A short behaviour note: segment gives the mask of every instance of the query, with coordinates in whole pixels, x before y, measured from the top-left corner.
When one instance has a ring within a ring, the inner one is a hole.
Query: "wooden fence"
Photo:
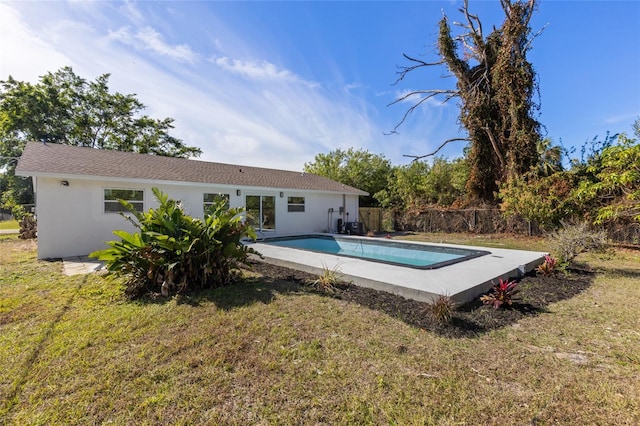
[[[365,232],[371,232],[382,231],[384,230],[383,223],[383,209],[378,207],[359,207],[359,217],[358,221],[363,223]]]

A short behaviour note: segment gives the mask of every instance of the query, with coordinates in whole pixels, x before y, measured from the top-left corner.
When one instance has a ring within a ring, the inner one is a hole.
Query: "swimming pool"
[[[276,237],[263,240],[266,244],[320,253],[324,253],[419,269],[434,269],[490,254],[488,251],[453,247],[435,246],[424,244],[417,244],[406,242],[396,242],[382,239],[366,238],[344,237],[332,235],[304,235],[291,237]]]

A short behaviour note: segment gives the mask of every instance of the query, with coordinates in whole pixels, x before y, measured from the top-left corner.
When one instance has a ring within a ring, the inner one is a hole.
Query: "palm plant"
[[[229,284],[233,278],[233,273],[241,264],[246,263],[250,253],[258,253],[240,242],[247,237],[255,239],[253,228],[242,220],[242,209],[227,209],[225,200],[216,201],[205,213],[204,221],[185,214],[180,202],[171,199],[157,188],[152,188],[160,207],[139,213],[128,201],[119,200],[131,215],[122,215],[140,231],[132,233],[120,230],[113,233],[121,240],[108,242],[109,248],[94,252],[90,256],[105,261],[109,272],[127,277],[127,287],[130,295],[136,296],[146,292],[159,292],[164,295],[198,287],[217,287]]]

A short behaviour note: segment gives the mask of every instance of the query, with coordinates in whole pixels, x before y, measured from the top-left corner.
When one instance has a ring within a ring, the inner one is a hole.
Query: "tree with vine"
[[[468,134],[467,138],[458,138],[447,140],[434,152],[414,158],[419,159],[436,154],[446,144],[455,140],[468,140],[469,144],[466,153],[470,169],[466,190],[473,200],[489,202],[495,201],[500,184],[527,172],[538,164],[539,156],[537,147],[541,139],[541,126],[535,117],[539,107],[534,98],[538,91],[536,72],[526,56],[536,35],[532,33],[529,25],[532,16],[537,7],[537,0],[517,1],[499,0],[505,15],[504,23],[485,36],[480,18],[469,11],[468,0],[460,10],[464,18],[463,22],[452,24],[463,31],[459,34],[454,34],[446,14],[440,21],[437,49],[440,59],[435,62],[427,62],[405,54],[411,65],[401,67],[396,83],[400,82],[412,71],[426,67],[445,65],[456,78],[456,88],[449,90],[430,89],[410,91],[391,103],[395,104],[414,98],[419,99],[406,112],[392,132],[396,131],[414,110],[430,98],[443,97],[443,103],[455,98],[459,99],[459,122]]]

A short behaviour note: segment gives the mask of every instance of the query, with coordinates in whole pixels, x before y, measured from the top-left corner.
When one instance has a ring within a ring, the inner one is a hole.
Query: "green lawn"
[[[0,221],[0,230],[11,230],[15,229],[16,230],[20,229],[20,227],[18,221],[12,220],[9,220],[5,221]]]
[[[355,424],[389,424],[412,425],[435,424],[640,424],[640,251],[617,250],[614,255],[583,255],[579,258],[597,271],[592,287],[575,297],[549,306],[548,311],[525,319],[518,324],[473,338],[448,339],[408,325],[394,317],[340,300],[308,292],[296,284],[247,274],[244,284],[192,296],[132,303],[122,299],[119,282],[96,275],[63,277],[60,262],[36,261],[34,242],[5,236],[0,239],[0,418],[3,424]],[[503,245],[528,249],[544,247],[544,239],[416,235],[414,239]]]

